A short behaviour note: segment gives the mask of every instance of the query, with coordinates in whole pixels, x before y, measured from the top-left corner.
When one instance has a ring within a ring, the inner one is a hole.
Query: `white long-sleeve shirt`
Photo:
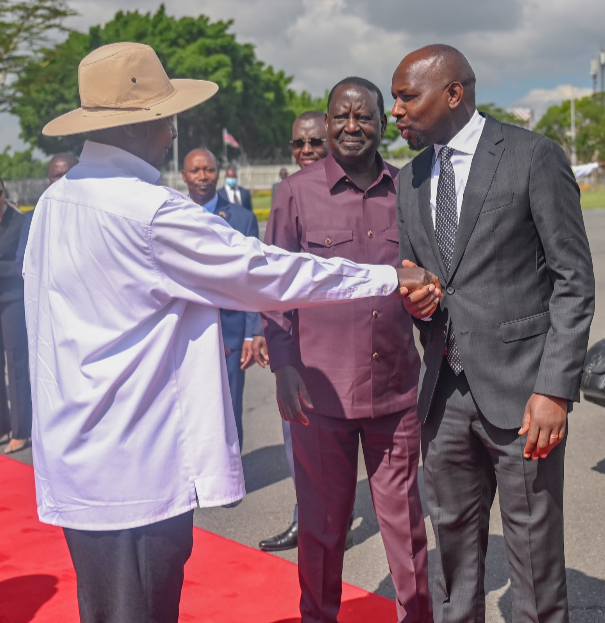
[[[35,211],[24,262],[25,295],[34,413],[32,438],[38,508],[41,521],[71,528],[90,530],[114,530],[154,523],[200,506],[222,505],[240,499],[245,493],[238,441],[230,398],[219,319],[219,308],[253,311],[289,309],[392,293],[398,284],[394,268],[359,265],[343,259],[328,260],[305,254],[294,255],[240,235],[220,218],[199,209],[189,198],[171,189],[155,186],[160,173],[147,163],[119,149],[87,141],[78,165],[45,192]]]

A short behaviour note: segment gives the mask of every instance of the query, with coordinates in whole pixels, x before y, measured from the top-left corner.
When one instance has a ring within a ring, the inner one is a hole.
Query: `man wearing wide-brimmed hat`
[[[90,132],[78,165],[44,193],[35,211],[24,262],[25,293],[34,411],[33,445],[39,519],[63,527],[76,571],[81,621],[111,623],[176,622],[185,563],[191,551],[193,507],[226,505],[242,498],[245,494],[238,439],[230,400],[218,308],[258,311],[298,308],[379,295],[388,296],[397,289],[435,288],[434,277],[422,270],[352,264],[346,260],[291,254],[239,234],[220,218],[205,212],[180,193],[157,185],[160,169],[176,135],[171,117],[212,97],[218,86],[207,81],[169,80],[154,51],[146,45],[123,43],[101,47],[80,62],[79,83],[82,107],[47,124],[43,133],[53,136]]]

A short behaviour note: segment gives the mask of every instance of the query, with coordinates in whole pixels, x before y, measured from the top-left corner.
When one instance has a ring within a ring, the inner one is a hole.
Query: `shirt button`
[[[379,359],[379,355],[376,351],[372,356],[373,360],[377,360]]]
[[[366,200],[368,198],[368,194],[366,191],[363,196]]]
[[[348,182],[350,181],[348,177],[346,177],[345,180],[346,183],[350,183]]]
[[[347,298],[351,298],[352,296],[352,292],[350,291],[349,290],[346,294]]]
[[[383,294],[386,295],[389,293],[389,290],[387,286],[383,286],[382,291]]]
[[[372,313],[372,317],[376,319],[377,317],[378,319],[378,313],[375,309]]]
[[[372,231],[371,230],[367,232],[369,233],[367,234],[368,238],[373,238],[373,234],[374,235]]]
[[[326,237],[325,242],[326,245],[331,245],[332,243],[332,241],[330,237]]]
[[[448,295],[453,295],[455,292],[455,288],[451,286],[449,286],[446,291]]]

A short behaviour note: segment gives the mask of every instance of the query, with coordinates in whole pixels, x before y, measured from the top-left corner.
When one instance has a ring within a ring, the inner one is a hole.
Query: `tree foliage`
[[[0,176],[5,180],[14,180],[32,178],[41,178],[46,176],[48,167],[48,162],[43,162],[33,158],[32,149],[19,152],[9,153],[8,146],[0,155]]]
[[[68,7],[66,0],[0,0],[0,111],[7,111],[13,99],[15,79],[22,71],[25,66],[32,62],[41,62],[44,46],[48,45],[50,32],[65,31],[62,20],[76,13]]]
[[[488,114],[500,122],[515,125],[520,125],[519,121],[516,117],[509,113],[505,110],[499,107],[493,103],[485,103],[487,104],[478,105],[477,108],[479,112],[483,112]]]
[[[605,159],[605,94],[599,93],[575,101],[576,139],[575,143],[578,162],[589,162]],[[565,152],[570,156],[572,151],[571,132],[571,103],[569,99],[559,105],[551,106],[535,127],[535,131],[545,135],[561,145]]]
[[[45,51],[40,62],[31,62],[26,65],[16,83],[16,97],[10,111],[20,117],[23,139],[49,154],[69,150],[78,153],[84,140],[82,136],[51,138],[42,136],[41,130],[48,121],[80,105],[77,81],[77,71],[80,60],[94,49],[110,43],[128,41],[148,44],[155,49],[170,78],[207,79],[215,82],[221,87],[217,95],[201,106],[179,115],[179,146],[181,159],[191,149],[204,145],[218,154],[222,151],[222,128],[226,128],[237,139],[249,158],[259,159],[276,158],[286,154],[291,126],[296,111],[307,104],[317,105],[311,96],[301,95],[297,97],[289,88],[291,78],[256,59],[253,45],[237,43],[235,35],[229,32],[232,21],[211,22],[207,16],[175,18],[168,16],[162,4],[156,14],[119,11],[107,25],[91,27],[88,33],[71,32],[66,40]]]

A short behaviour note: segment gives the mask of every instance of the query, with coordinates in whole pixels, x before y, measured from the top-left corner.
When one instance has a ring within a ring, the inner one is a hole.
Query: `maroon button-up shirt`
[[[263,321],[272,370],[291,364],[301,373],[314,405],[313,413],[340,418],[361,418],[388,415],[415,406],[420,362],[413,338],[411,317],[405,312],[401,301],[391,297],[374,297],[343,304],[264,314]],[[399,241],[396,218],[396,194],[394,181],[398,170],[377,157],[380,173],[376,181],[364,192],[348,179],[345,172],[330,154],[327,158],[311,165],[282,181],[275,195],[264,242],[294,252],[308,252],[323,257],[343,257],[359,263],[399,266]]]

